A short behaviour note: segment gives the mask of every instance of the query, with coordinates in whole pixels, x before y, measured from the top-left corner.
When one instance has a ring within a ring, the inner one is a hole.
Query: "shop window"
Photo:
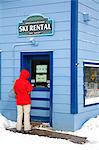
[[[97,63],[84,63],[84,94],[85,106],[99,103],[99,64]]]
[[[46,88],[50,88],[50,72],[49,63],[49,59],[42,59],[44,60],[40,59],[35,60],[37,59],[33,59],[31,63],[31,82],[35,87]]]

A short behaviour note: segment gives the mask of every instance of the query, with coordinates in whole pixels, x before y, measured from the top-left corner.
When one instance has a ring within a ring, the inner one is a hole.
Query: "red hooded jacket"
[[[20,72],[20,76],[15,82],[14,87],[13,87],[16,94],[16,104],[19,105],[24,105],[31,104],[30,96],[30,92],[31,92],[33,88],[29,81],[28,80],[29,76],[30,78],[30,74],[27,70],[23,70]]]

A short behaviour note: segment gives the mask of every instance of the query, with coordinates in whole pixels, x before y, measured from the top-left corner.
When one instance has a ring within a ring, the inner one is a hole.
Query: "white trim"
[[[95,67],[99,67],[99,63],[98,65],[90,64],[84,64],[84,66]]]
[[[83,60],[83,62],[88,63],[88,62],[91,63],[99,63],[99,61],[97,60]]]
[[[97,103],[99,103],[99,97],[95,97],[91,98],[85,99],[85,105],[89,105]]]
[[[45,52],[56,51],[54,50],[32,50],[34,51],[30,50],[23,50],[20,52]]]

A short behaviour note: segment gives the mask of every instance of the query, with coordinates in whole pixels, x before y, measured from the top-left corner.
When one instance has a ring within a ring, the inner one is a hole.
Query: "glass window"
[[[99,103],[99,64],[93,63],[94,64],[88,63],[90,64],[86,63],[84,65],[84,89],[85,101],[85,105],[96,104],[94,103]]]
[[[50,86],[50,72],[49,63],[49,59],[48,58],[46,59],[33,59],[31,63],[31,83],[36,87],[40,87],[44,88],[45,87],[49,88]]]

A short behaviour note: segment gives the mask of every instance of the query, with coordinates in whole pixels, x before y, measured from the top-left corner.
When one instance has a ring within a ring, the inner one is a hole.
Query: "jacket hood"
[[[20,73],[20,78],[28,79],[30,76],[30,74],[27,70],[23,69]]]

